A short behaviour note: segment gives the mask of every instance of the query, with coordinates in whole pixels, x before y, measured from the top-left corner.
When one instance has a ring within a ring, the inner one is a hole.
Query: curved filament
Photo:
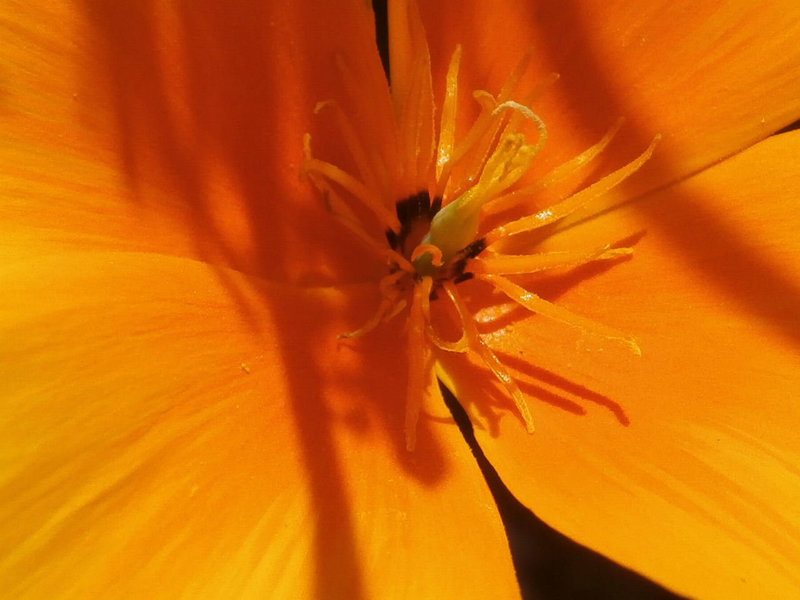
[[[635,339],[616,330],[605,326],[585,317],[579,316],[532,293],[501,276],[492,274],[484,274],[476,276],[480,279],[489,282],[496,289],[523,307],[530,311],[548,318],[579,329],[585,332],[611,340],[622,342],[637,356],[641,356],[641,350]]]
[[[440,248],[432,244],[426,243],[422,243],[415,247],[410,259],[412,263],[416,261],[426,254],[431,254],[431,264],[434,266],[439,267],[443,265],[443,255]]]
[[[547,141],[548,134],[546,125],[542,119],[528,107],[532,100],[527,98],[525,103],[520,103],[513,101],[507,101],[500,104],[493,110],[493,115],[498,115],[503,111],[511,108],[514,112],[508,122],[501,136],[501,137],[518,130],[521,124],[521,118],[525,118],[533,121],[536,125],[538,133],[538,138],[536,142],[532,147],[532,153],[534,157],[538,155],[544,147]]]
[[[304,140],[304,149],[305,157],[302,167],[302,173],[306,174],[315,173],[339,185],[362,203],[364,207],[374,214],[383,227],[389,229],[396,229],[400,226],[396,216],[385,206],[378,195],[353,176],[337,166],[330,163],[313,157],[310,145],[311,136],[305,133]]]
[[[351,332],[343,333],[338,335],[338,339],[347,339],[360,337],[368,333],[376,328],[390,311],[394,303],[387,299],[382,299],[376,311],[360,328]]]
[[[426,325],[426,333],[431,342],[439,348],[448,352],[461,353],[467,352],[469,346],[466,333],[463,328],[463,321],[464,317],[460,311],[459,306],[455,305],[462,323],[462,333],[460,338],[454,342],[450,342],[441,338],[433,327],[430,315],[430,297],[433,284],[433,279],[425,276],[419,286],[423,288],[422,293],[422,309]]]
[[[589,164],[593,160],[605,149],[615,136],[623,123],[625,119],[619,119],[603,138],[583,152],[555,168],[533,184],[520,188],[511,193],[496,197],[485,204],[482,211],[487,215],[499,213],[521,203],[527,202],[532,196],[544,189],[548,188],[572,174],[582,167]]]
[[[443,287],[457,308],[470,348],[478,354],[484,363],[494,374],[510,395],[524,423],[529,434],[534,432],[534,421],[525,397],[514,380],[491,349],[481,338],[476,326],[453,283],[445,282]]]
[[[656,145],[660,140],[660,136],[656,136],[646,150],[638,157],[623,167],[613,172],[586,188],[557,204],[549,208],[498,227],[489,232],[485,237],[487,245],[494,243],[500,239],[542,227],[560,220],[581,208],[591,201],[611,190],[638,170],[651,157]]]
[[[339,334],[339,339],[346,339],[360,337],[375,329],[381,322],[389,320],[405,307],[406,303],[405,299],[398,299],[398,292],[396,286],[400,279],[406,275],[406,271],[397,271],[383,277],[379,283],[379,288],[383,297],[378,307],[371,317],[358,329],[347,333]]]

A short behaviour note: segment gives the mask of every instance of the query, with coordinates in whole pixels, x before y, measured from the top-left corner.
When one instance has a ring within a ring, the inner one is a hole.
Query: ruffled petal
[[[798,347],[800,343],[800,252],[796,206],[800,175],[793,158],[800,152],[800,133],[779,135],[680,184],[554,235],[554,246],[590,248],[628,238],[635,250],[631,258],[528,283],[527,288],[570,310],[635,337],[643,353],[638,358],[621,343],[513,311],[494,310],[497,320],[484,324],[487,340],[518,377],[521,388],[530,397],[538,431],[529,436],[488,373],[450,365],[461,400],[470,406],[475,421],[482,424],[481,443],[511,490],[543,519],[571,537],[689,596],[707,599],[796,597],[800,592],[796,561],[800,553],[800,435]]]
[[[421,2],[430,41],[437,93],[442,93],[449,56],[457,44],[462,44],[465,89],[497,90],[528,49],[532,54],[529,87],[556,72],[561,76],[533,104],[549,127],[549,150],[542,155],[541,167],[555,166],[598,140],[620,118],[627,119],[615,144],[606,151],[608,169],[623,164],[647,146],[658,133],[664,136],[654,158],[626,191],[630,195],[681,179],[750,145],[800,117],[800,6],[791,0],[755,5],[747,0],[723,3],[691,0],[638,3],[625,0],[586,2],[463,2],[456,11],[448,2]]]
[[[374,300],[372,290],[297,289],[264,283],[187,259],[140,252],[88,250],[43,255],[4,263],[1,270],[0,328],[0,443],[3,466],[0,477],[0,579],[5,594],[15,598],[112,597],[203,598],[393,598],[490,596],[515,597],[517,587],[501,524],[488,491],[454,423],[422,418],[416,454],[406,453],[403,440],[403,349],[397,347],[398,331],[372,336],[359,345],[337,340],[336,334],[351,327]]]

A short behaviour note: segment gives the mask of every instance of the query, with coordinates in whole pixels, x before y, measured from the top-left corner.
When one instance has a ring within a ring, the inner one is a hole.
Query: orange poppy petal
[[[3,265],[0,334],[0,441],[4,465],[1,478],[0,579],[5,593],[15,598],[108,597],[233,597],[462,598],[468,595],[514,597],[517,587],[501,524],[489,493],[454,423],[422,418],[417,452],[406,453],[403,438],[403,350],[396,347],[397,331],[372,336],[359,345],[335,339],[374,301],[372,290],[295,289],[266,284],[189,260],[143,253],[96,251],[51,254]]]
[[[688,0],[640,3],[626,0],[579,2],[524,2],[505,0],[497,2],[462,2],[456,11],[448,2],[422,2],[421,6],[430,41],[436,89],[441,94],[449,57],[457,44],[463,44],[462,70],[466,89],[497,90],[525,52],[532,50],[531,82],[544,81],[551,72],[561,76],[533,105],[549,129],[548,149],[540,161],[553,167],[597,141],[621,117],[626,119],[617,141],[606,152],[611,167],[622,165],[647,146],[657,133],[664,136],[652,161],[637,177],[637,184],[628,188],[629,194],[675,181],[750,145],[800,117],[800,4],[791,0],[756,5],[746,0],[726,2]],[[472,102],[465,93],[463,103]]]
[[[13,166],[8,175],[47,184],[67,182],[85,210],[100,213],[82,225],[74,207],[48,199],[48,212],[28,205],[43,227],[79,231],[120,207],[146,214],[152,229],[148,242],[168,252],[189,255],[274,279],[313,281],[353,281],[375,272],[377,261],[366,259],[351,234],[331,219],[321,199],[308,182],[300,180],[304,132],[313,132],[315,144],[336,148],[338,132],[323,115],[314,116],[316,102],[342,97],[342,75],[336,62],[344,63],[368,99],[388,94],[375,45],[371,11],[362,1],[308,4],[243,0],[225,3],[202,1],[188,5],[124,1],[109,3],[62,2],[40,3],[5,3],[0,11],[0,58],[5,68],[0,90],[0,147]],[[68,226],[59,228],[64,212]],[[101,235],[115,237],[108,229]]]
[[[635,250],[632,257],[527,284],[529,289],[567,309],[635,337],[644,355],[637,357],[621,343],[524,314],[495,310],[499,321],[484,325],[488,341],[512,369],[530,400],[538,430],[530,436],[487,372],[450,365],[462,401],[469,405],[475,421],[482,424],[481,443],[511,490],[543,519],[571,537],[689,596],[706,599],[798,597],[800,585],[796,564],[800,551],[800,435],[798,347],[800,340],[800,252],[796,204],[800,173],[792,158],[800,152],[800,132],[770,138],[751,149],[677,185],[555,235],[553,245],[590,247],[628,237]],[[504,409],[487,408],[487,398],[503,402]]]

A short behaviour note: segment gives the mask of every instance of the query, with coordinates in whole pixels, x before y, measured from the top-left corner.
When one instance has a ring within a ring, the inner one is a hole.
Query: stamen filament
[[[357,135],[355,128],[336,100],[328,100],[319,103],[315,106],[314,113],[318,114],[323,110],[329,109],[333,111],[339,131],[348,151],[353,158],[366,188],[373,190],[386,188],[380,183],[377,175],[380,171],[375,163],[377,157],[375,153],[367,153]]]
[[[381,300],[381,301],[377,309],[369,319],[359,328],[353,331],[339,334],[338,339],[348,339],[360,337],[374,330],[382,321],[385,316],[389,313],[395,302],[385,298]]]
[[[405,190],[409,193],[421,188],[426,184],[436,151],[433,114],[433,96],[430,69],[430,61],[428,56],[420,56],[415,62],[407,96],[402,104],[402,111],[399,117],[399,127],[402,152],[401,157],[406,168],[404,179],[400,184],[400,190]]]
[[[403,298],[398,300],[395,304],[391,311],[386,314],[383,319],[383,322],[389,322],[403,311],[408,305],[407,300]]]
[[[462,50],[459,44],[451,57],[447,72],[445,96],[442,108],[441,121],[437,154],[436,173],[437,188],[436,197],[442,197],[449,175],[454,147],[458,92],[458,76]]]
[[[533,55],[533,49],[529,48],[523,55],[512,72],[506,80],[497,98],[500,103],[504,102],[511,98],[528,67]]]
[[[380,198],[371,190],[351,175],[335,165],[319,159],[308,157],[305,161],[303,167],[306,172],[315,172],[338,184],[356,198],[376,216],[382,226],[388,229],[395,229],[400,226],[395,215],[386,207],[382,204]]]
[[[425,339],[426,320],[423,310],[423,297],[426,296],[424,287],[418,284],[414,286],[413,298],[409,313],[408,327],[407,352],[409,368],[405,409],[405,436],[406,448],[409,452],[414,450],[416,443],[416,432],[418,421],[428,377],[431,371],[431,355],[430,348]]]
[[[463,140],[457,144],[452,155],[452,163],[457,164],[469,154],[478,157],[478,165],[482,164],[490,153],[491,147],[496,139],[500,124],[492,113],[498,105],[510,100],[532,55],[529,50],[509,77],[503,87],[500,93],[496,98],[484,90],[478,90],[473,93],[474,97],[482,107],[481,113],[473,123]],[[553,73],[539,84],[526,99],[525,104],[530,104],[550,85],[558,79],[558,74]],[[465,170],[472,175],[465,176],[465,184],[476,176],[474,167]],[[476,150],[481,139],[488,140],[481,151]],[[486,134],[494,125],[494,133],[490,136]]]
[[[536,182],[507,194],[494,198],[486,203],[483,208],[483,215],[489,215],[499,213],[519,203],[527,202],[537,193],[549,187],[570,175],[596,158],[608,145],[619,130],[625,119],[619,119],[615,125],[609,130],[601,140],[583,152],[566,162],[555,168]]]
[[[440,337],[433,327],[430,315],[430,296],[434,280],[430,277],[425,277],[420,284],[423,288],[422,297],[422,307],[423,313],[426,323],[426,333],[431,342],[439,348],[448,352],[463,353],[468,351],[469,345],[467,335],[462,325],[462,333],[459,339],[454,342],[450,342],[445,340]],[[464,316],[460,313],[460,309],[456,304],[456,309],[463,324]]]
[[[509,100],[515,91],[532,57],[533,51],[529,50],[523,56],[505,82],[499,94],[496,98],[484,90],[477,90],[473,95],[483,109],[464,139],[456,148],[453,158],[453,162],[458,162],[484,135],[489,129],[490,125],[495,124],[493,112],[496,106]],[[488,150],[483,153],[488,156]]]
[[[413,272],[413,266],[402,254],[391,248],[386,246],[384,242],[377,239],[367,232],[359,220],[351,212],[344,201],[339,198],[337,193],[327,183],[325,179],[309,172],[309,177],[321,193],[332,216],[353,233],[364,244],[390,263],[409,272]],[[334,206],[333,197],[338,200],[337,206]]]
[[[408,274],[403,271],[397,271],[384,276],[379,283],[379,289],[382,295],[382,299],[376,311],[359,329],[347,333],[339,334],[338,339],[346,339],[360,337],[368,333],[377,327],[382,321],[386,321],[396,315],[407,303],[405,299],[398,299],[398,292],[395,286],[401,278]]]
[[[314,158],[311,149],[311,135],[306,133],[303,138],[304,160],[301,171],[301,175],[310,176],[315,173],[340,185],[357,199],[361,201],[365,208],[372,212],[383,226],[388,229],[394,229],[398,227],[399,223],[395,214],[390,211],[381,201],[380,197],[351,175],[333,164]],[[312,175],[311,180],[317,182]]]
[[[545,317],[579,329],[585,332],[611,340],[619,341],[627,345],[634,354],[641,357],[641,350],[635,339],[622,333],[598,323],[590,319],[577,315],[534,294],[501,276],[493,274],[481,274],[476,278],[489,282],[495,288],[520,305],[530,311]]]
[[[407,272],[413,271],[413,265],[400,253],[377,240],[364,230],[362,224],[336,212],[332,212],[332,215],[338,220],[360,240],[371,249],[375,251],[390,264],[393,264]]]
[[[482,178],[487,163],[495,153],[504,140],[501,136],[501,131],[504,130],[506,115],[495,115],[494,110],[498,102],[487,92],[483,97],[476,92],[475,96],[482,105],[482,112],[477,121],[486,116],[486,125],[479,130],[473,128],[462,143],[456,147],[454,154],[453,165],[463,163],[462,170],[461,185],[451,191],[450,196],[457,198],[461,196],[473,186],[474,182]],[[459,153],[463,147],[464,153]],[[474,138],[469,137],[474,133]]]
[[[524,423],[528,433],[534,433],[534,421],[525,397],[514,380],[494,353],[481,338],[476,326],[453,283],[448,281],[443,283],[444,288],[456,307],[461,320],[464,331],[471,349],[476,352],[505,388],[511,397]]]
[[[472,259],[469,263],[468,270],[476,275],[487,274],[500,275],[523,274],[529,274],[557,268],[573,268],[591,262],[599,260],[610,260],[633,254],[633,248],[612,248],[605,246],[591,251],[564,251],[548,252],[529,255],[515,255],[491,254]]]
[[[591,201],[611,190],[633,174],[651,157],[655,147],[660,140],[659,134],[641,155],[623,167],[613,172],[586,188],[552,207],[526,217],[519,219],[498,227],[488,233],[485,237],[486,243],[490,245],[503,238],[539,228],[562,219],[581,208]]]
[[[468,131],[465,137],[455,146],[451,156],[451,167],[459,163],[472,150],[476,147],[478,143],[485,135],[494,121],[491,113],[497,101],[487,92],[483,93],[483,97],[477,92],[472,94],[482,107],[481,113],[477,118]],[[487,95],[489,99],[489,103],[484,99]],[[484,155],[488,152],[485,151],[480,154]]]

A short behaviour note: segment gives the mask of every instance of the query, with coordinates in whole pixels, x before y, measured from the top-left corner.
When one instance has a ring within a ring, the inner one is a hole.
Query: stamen
[[[368,233],[366,231],[360,223],[345,216],[332,211],[332,215],[348,229],[355,234],[357,238],[374,251],[389,264],[395,265],[401,269],[408,272],[413,271],[413,265],[400,253],[377,240]]]
[[[490,153],[491,146],[495,140],[500,127],[500,122],[492,113],[498,103],[494,96],[483,90],[475,90],[472,95],[481,107],[481,112],[464,137],[455,147],[452,153],[451,167],[462,162],[467,157],[473,157],[473,164],[464,168],[467,175],[463,178],[465,182],[470,182],[474,177],[474,173],[480,169],[474,165],[475,161],[480,165]],[[483,145],[479,143],[484,140]]]
[[[469,262],[468,270],[476,275],[489,274],[497,275],[528,274],[559,268],[571,268],[599,260],[611,260],[633,254],[633,248],[612,248],[606,246],[590,251],[564,251],[548,252],[529,255],[515,255],[493,254],[473,259]]]
[[[407,352],[409,367],[405,411],[405,436],[406,448],[409,452],[414,450],[416,443],[416,430],[425,390],[431,371],[431,355],[430,348],[425,339],[426,320],[423,311],[423,298],[430,295],[425,293],[425,287],[418,283],[414,288],[413,298],[409,313],[407,348]]]
[[[328,109],[334,113],[339,131],[348,151],[355,161],[360,176],[367,188],[373,190],[387,188],[379,182],[377,175],[380,171],[375,163],[377,157],[375,153],[367,153],[361,143],[353,125],[336,100],[327,100],[316,104],[313,114],[318,114],[322,111]]]
[[[436,174],[437,188],[435,196],[439,197],[443,195],[452,165],[451,163],[454,146],[458,93],[458,76],[462,50],[459,44],[451,57],[446,78],[446,84],[445,97],[443,102],[437,155]]]
[[[418,59],[415,63],[408,93],[402,105],[402,111],[399,117],[399,128],[403,152],[401,157],[406,168],[403,181],[399,183],[401,189],[419,189],[427,182],[435,151],[435,138],[434,131],[432,86],[429,59],[426,55]]]
[[[637,356],[641,356],[641,350],[635,339],[622,333],[584,317],[579,316],[530,292],[501,276],[493,274],[480,274],[477,278],[488,282],[511,299],[523,307],[532,312],[601,337],[622,342]]]
[[[482,111],[469,130],[463,140],[457,144],[452,154],[452,164],[460,163],[467,156],[472,156],[478,159],[480,165],[490,153],[491,145],[496,138],[501,124],[492,113],[497,105],[508,101],[516,90],[523,72],[531,58],[531,52],[527,52],[523,58],[506,81],[500,93],[496,98],[484,90],[473,91],[473,96],[482,107]],[[526,99],[526,104],[530,104],[548,87],[559,78],[555,72],[543,80],[529,95]],[[467,168],[466,172],[472,174],[476,172],[474,168]],[[487,140],[482,149],[478,144],[481,140]],[[464,179],[468,183],[474,175],[468,175]],[[494,133],[487,135],[493,125]]]
[[[378,307],[371,317],[359,328],[353,331],[339,334],[337,339],[348,339],[361,337],[375,329],[381,322],[386,314],[389,313],[394,304],[395,303],[387,299],[382,299]]]
[[[356,198],[361,201],[364,206],[374,214],[384,228],[394,229],[400,225],[396,217],[387,207],[382,204],[380,197],[351,175],[335,165],[312,157],[310,146],[311,135],[307,134],[304,137],[304,148],[306,156],[302,168],[303,174],[316,173],[338,184]]]
[[[474,90],[472,94],[475,100],[480,106],[482,110],[481,116],[486,113],[491,114],[498,103],[494,95],[485,90]]]
[[[454,150],[453,165],[459,164],[462,171],[460,179],[460,184],[450,191],[450,197],[459,197],[466,193],[482,175],[487,162],[496,151],[502,140],[501,131],[504,130],[505,115],[494,115],[493,112],[498,102],[487,92],[475,92],[474,95],[482,106],[482,111],[476,124],[485,116],[485,126],[479,130],[474,128],[469,132],[467,136]]]
[[[491,96],[486,93],[494,106],[484,108],[491,109],[491,115],[494,119],[494,125],[484,153],[474,153],[471,164],[464,179],[466,189],[462,194],[460,189],[453,192],[459,196],[444,209],[447,211],[463,211],[464,215],[457,218],[470,225],[465,231],[470,231],[472,236],[477,232],[478,211],[483,203],[512,186],[526,173],[534,159],[545,145],[547,138],[546,124],[527,106],[511,100],[496,104]],[[524,134],[517,132],[521,116],[535,121],[539,135],[535,145],[527,144]],[[510,109],[513,114],[503,127],[504,113]],[[430,239],[438,237],[435,232]],[[447,218],[443,214],[439,220]],[[439,225],[433,224],[434,229]]]
[[[528,107],[536,100],[544,89],[558,79],[558,74],[551,74],[532,91],[525,99],[523,103],[508,100],[509,95],[502,93],[496,98],[484,90],[476,90],[473,95],[483,109],[478,120],[484,119],[485,125],[480,128],[474,127],[456,151],[454,161],[459,162],[461,158],[465,159],[463,183],[467,188],[479,176],[486,161],[496,147],[499,140],[503,139],[506,135],[517,132],[520,126],[520,117],[525,115],[518,110],[513,112],[503,127],[505,116],[498,118],[503,113],[497,107],[510,104],[526,108],[530,114],[535,115]],[[546,133],[543,122],[538,122],[540,138],[536,145],[535,155],[541,150],[546,140]],[[458,196],[464,192],[464,187],[454,190],[453,195]],[[464,156],[459,155],[459,148],[463,148]]]
[[[611,128],[601,140],[580,154],[552,170],[546,175],[534,183],[510,193],[490,200],[483,206],[483,215],[489,215],[499,213],[517,204],[529,201],[534,195],[567,177],[596,158],[608,145],[619,130],[625,119],[619,119],[615,125]]]
[[[434,104],[430,56],[423,24],[416,3],[402,1],[389,3],[389,39],[392,50],[390,54],[391,92],[397,126],[401,166],[404,170],[396,183],[399,187],[395,191],[399,197],[405,197],[426,186],[433,167],[436,149],[435,143]]]
[[[532,58],[534,52],[533,48],[529,48],[523,55],[508,78],[505,82],[498,96],[498,102],[504,102],[511,98],[524,74],[527,70],[529,64]]]
[[[408,305],[407,299],[399,299],[395,304],[394,308],[383,317],[383,322],[389,322],[403,311]]]
[[[401,309],[405,306],[406,302],[403,298],[398,300],[395,285],[406,273],[401,270],[383,277],[379,283],[379,288],[383,297],[376,311],[361,327],[354,331],[337,335],[339,339],[347,339],[360,337],[375,329],[382,321],[388,320],[399,312],[395,307],[402,304]]]
[[[313,173],[306,173],[314,185],[320,192],[331,215],[354,234],[358,239],[390,264],[394,265],[409,272],[413,272],[413,266],[402,254],[387,246],[367,232],[362,223],[354,215],[347,205],[327,182],[325,178]],[[337,200],[335,205],[333,199]]]
[[[462,323],[470,348],[478,354],[486,365],[506,389],[514,402],[529,434],[534,432],[534,422],[526,399],[515,381],[507,371],[494,353],[482,339],[474,322],[455,287],[452,282],[444,282],[442,285],[456,307]]]
[[[485,236],[486,242],[490,245],[503,238],[539,228],[562,219],[581,208],[591,201],[611,190],[638,170],[651,157],[655,147],[662,137],[658,134],[645,151],[630,163],[606,176],[583,190],[550,208],[495,228]]]
[[[483,109],[481,113],[473,124],[464,140],[457,146],[453,156],[453,162],[458,162],[487,132],[492,124],[496,122],[492,113],[496,106],[509,100],[514,93],[533,55],[533,50],[528,50],[506,80],[499,94],[496,98],[486,91],[482,90],[476,90],[473,95]]]
[[[430,315],[430,297],[433,284],[433,280],[429,277],[425,277],[420,285],[423,287],[422,298],[422,309],[426,324],[426,333],[431,342],[439,348],[448,352],[461,353],[467,352],[469,346],[467,336],[462,324],[462,333],[459,339],[454,342],[450,342],[445,340],[440,337],[433,327]],[[462,321],[464,320],[458,306],[455,306]]]

